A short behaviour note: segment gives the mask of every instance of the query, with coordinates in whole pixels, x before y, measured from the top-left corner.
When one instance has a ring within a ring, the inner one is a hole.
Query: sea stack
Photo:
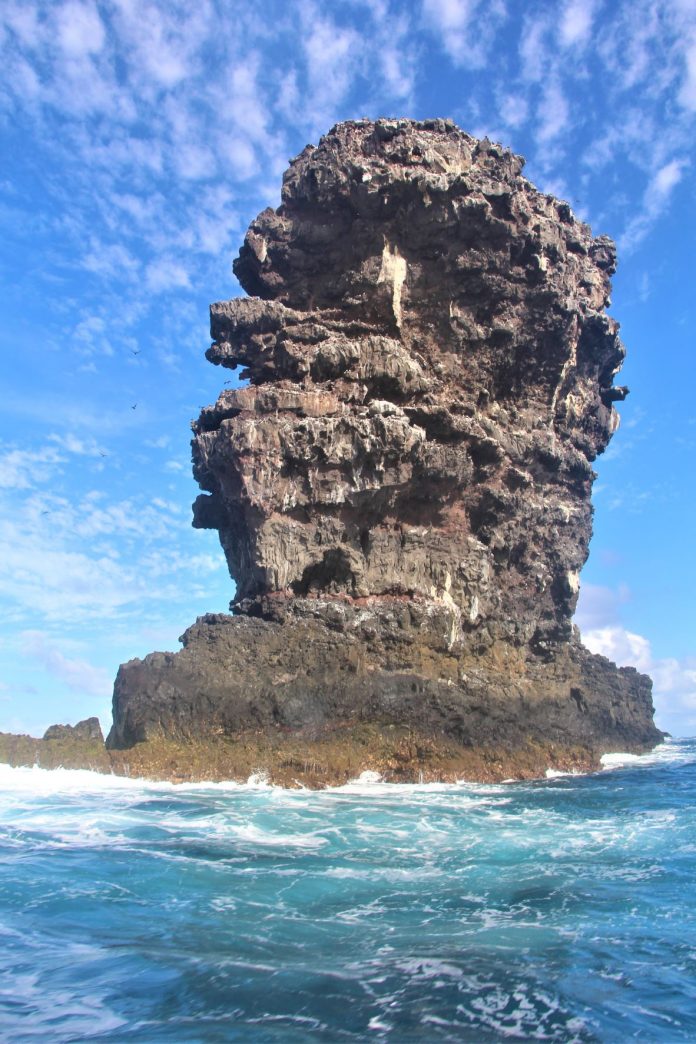
[[[437,777],[437,752],[448,751],[450,774],[485,761],[488,777],[513,775],[520,763],[542,773],[551,760],[594,764],[602,751],[647,749],[662,739],[653,722],[650,678],[585,650],[572,620],[591,533],[593,464],[619,425],[614,403],[627,393],[613,383],[624,356],[616,321],[607,315],[615,246],[576,218],[568,204],[540,192],[522,176],[523,159],[489,140],[478,141],[445,119],[342,122],[292,162],[284,177],[281,207],[263,211],[249,228],[234,270],[248,296],[212,305],[210,362],[240,372],[246,386],[224,391],[193,425],[193,472],[203,492],[194,503],[194,526],[217,529],[237,591],[231,614],[203,616],[184,634],[180,653],[154,653],[121,666],[114,689],[112,750],[163,737],[181,742],[270,735],[277,760],[288,743],[359,744],[359,737],[396,733],[405,740],[399,778]],[[363,768],[382,767],[367,739]]]

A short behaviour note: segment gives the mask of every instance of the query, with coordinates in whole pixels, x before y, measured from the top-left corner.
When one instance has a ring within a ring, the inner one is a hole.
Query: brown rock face
[[[475,746],[482,738],[509,746],[544,737],[544,698],[559,708],[557,740],[564,743],[650,745],[660,738],[653,725],[649,681],[588,654],[572,631],[571,621],[591,532],[592,460],[604,450],[618,422],[612,402],[626,393],[612,384],[624,356],[616,322],[605,314],[615,262],[614,244],[576,220],[568,205],[538,192],[521,174],[523,160],[489,141],[477,141],[446,120],[342,123],[290,164],[279,211],[266,210],[252,223],[234,268],[249,297],[212,305],[210,361],[233,369],[241,365],[249,386],[224,392],[194,423],[194,474],[204,492],[194,504],[194,526],[217,528],[237,589],[236,618],[203,620],[187,634],[185,651],[166,661],[125,664],[117,681],[112,746],[159,732],[226,730],[276,722],[295,728],[360,717],[409,721]],[[240,692],[228,646],[247,641],[251,616],[256,654]],[[226,629],[225,655],[214,664],[221,628]],[[537,710],[520,707],[527,693]]]

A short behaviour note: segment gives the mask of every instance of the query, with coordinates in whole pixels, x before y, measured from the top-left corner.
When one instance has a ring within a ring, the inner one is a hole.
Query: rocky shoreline
[[[279,728],[195,741],[162,738],[140,742],[121,750],[108,749],[101,738],[84,735],[81,722],[73,729],[60,725],[61,734],[46,739],[0,732],[0,762],[15,767],[38,767],[44,769],[77,769],[175,784],[231,781],[241,783],[260,777],[270,784],[291,788],[321,789],[350,782],[365,772],[376,772],[386,783],[494,783],[543,779],[547,770],[588,773],[598,770],[604,749],[530,741],[513,749],[486,747],[467,747],[443,736],[428,735],[405,726],[377,725],[356,722],[310,734]],[[645,745],[627,744],[626,752],[645,753]]]

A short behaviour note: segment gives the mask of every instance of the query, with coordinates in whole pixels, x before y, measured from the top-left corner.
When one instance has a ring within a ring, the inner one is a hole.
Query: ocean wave
[[[610,770],[631,767],[650,766],[662,764],[667,765],[672,765],[696,763],[696,741],[683,739],[667,739],[647,753],[637,754],[625,752],[606,753],[600,758],[603,770]]]
[[[294,1044],[311,1039],[434,1041],[536,1039],[564,1041],[696,1039],[696,990],[693,979],[696,895],[693,866],[696,843],[696,746],[675,742],[616,771],[509,784],[388,784],[371,779],[324,791],[274,789],[258,779],[246,784],[164,784],[89,773],[0,768],[0,919],[2,923],[0,1034],[9,1039],[144,1039],[172,1044],[195,1039],[281,1040]]]

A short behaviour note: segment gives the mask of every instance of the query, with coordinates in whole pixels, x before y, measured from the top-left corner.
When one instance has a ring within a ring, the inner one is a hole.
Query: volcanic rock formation
[[[539,741],[592,750],[649,747],[661,738],[653,724],[650,680],[585,651],[571,623],[591,533],[593,465],[619,423],[613,404],[627,393],[613,383],[624,356],[616,322],[606,315],[615,247],[576,219],[568,205],[538,191],[521,175],[524,160],[499,146],[472,138],[448,121],[379,120],[342,123],[293,161],[284,178],[281,208],[262,212],[251,226],[233,270],[250,296],[212,305],[210,362],[241,371],[249,385],[224,391],[194,424],[194,474],[204,492],[194,504],[194,526],[217,529],[237,591],[233,616],[204,616],[185,634],[180,654],[153,654],[122,666],[115,686],[112,748],[155,736],[203,736],[282,726],[315,732],[363,721],[406,726],[462,744],[507,753]]]

